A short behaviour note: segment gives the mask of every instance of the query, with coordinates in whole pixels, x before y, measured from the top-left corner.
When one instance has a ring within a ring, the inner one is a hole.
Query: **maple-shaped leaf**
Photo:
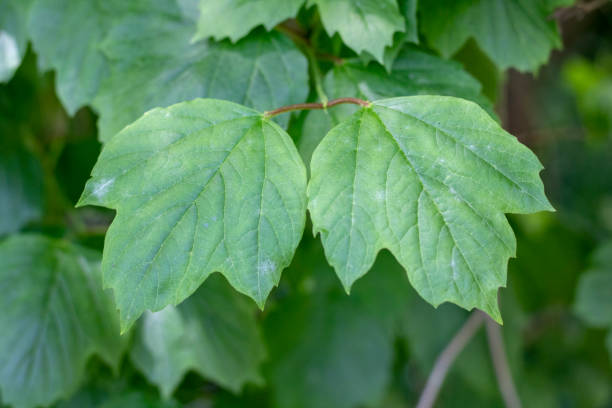
[[[199,99],[162,109],[154,109],[110,139],[103,149],[79,203],[103,206],[117,210],[117,215],[107,233],[102,266],[105,284],[113,288],[121,314],[122,328],[126,329],[146,310],[158,311],[170,304],[177,304],[193,293],[210,274],[216,271],[223,273],[233,287],[252,298],[262,307],[269,292],[278,283],[282,269],[288,265],[303,233],[306,203],[306,170],[289,135],[259,112],[231,102],[209,99]]]
[[[503,213],[526,213],[552,209],[546,197],[538,174],[542,167],[534,154],[505,131],[477,104],[459,98],[436,96],[412,96],[377,101],[363,108],[331,130],[315,150],[311,163],[312,176],[308,187],[309,207],[315,233],[321,234],[327,257],[348,292],[355,280],[367,272],[381,249],[388,248],[406,269],[410,281],[421,296],[434,305],[449,301],[466,308],[479,307],[497,320],[501,320],[497,304],[497,289],[505,284],[508,257],[515,255],[515,236]]]
[[[338,33],[346,45],[359,54],[365,51],[372,55],[377,60],[383,63],[385,47],[392,45],[394,33],[406,30],[406,24],[395,0],[363,0],[359,1],[345,0],[311,0],[308,4],[315,4],[320,12],[322,24],[330,36]]]
[[[514,67],[522,71],[536,71],[548,58],[551,51],[561,45],[561,41],[556,22],[548,16],[555,7],[568,1],[534,0],[429,0],[425,7],[420,8],[420,27],[431,45],[445,57],[449,57],[459,50],[469,38],[473,38],[491,59],[502,69]]]
[[[231,41],[236,41],[243,37],[256,27],[262,25],[268,30],[272,30],[276,25],[284,20],[296,15],[305,0],[251,0],[247,1],[237,0],[220,0],[216,1],[200,0],[200,15],[195,40],[211,37],[220,40],[228,37]]]

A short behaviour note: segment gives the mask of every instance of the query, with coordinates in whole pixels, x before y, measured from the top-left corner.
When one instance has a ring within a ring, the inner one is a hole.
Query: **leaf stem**
[[[314,83],[315,89],[320,101],[326,106],[328,102],[328,98],[323,88],[322,81],[322,76],[317,60],[313,51],[311,48],[306,48],[306,53],[309,64],[311,71],[312,79]]]
[[[435,402],[439,391],[449,369],[456,358],[483,323],[485,319],[485,314],[479,311],[474,311],[470,316],[451,341],[438,357],[428,379],[425,387],[418,402],[417,408],[431,408]]]
[[[331,100],[327,103],[302,103],[284,106],[273,110],[264,112],[264,117],[272,117],[282,113],[298,110],[317,110],[324,109],[338,105],[343,104],[353,104],[362,106],[366,107],[372,104],[368,101],[356,98],[350,97],[345,97]]]

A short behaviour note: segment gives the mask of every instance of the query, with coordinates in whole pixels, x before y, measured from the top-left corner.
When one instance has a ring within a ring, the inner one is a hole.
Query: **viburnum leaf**
[[[326,76],[323,83],[324,89],[329,98],[352,97],[373,100],[399,96],[407,96],[421,94],[456,96],[477,102],[494,115],[491,104],[481,93],[481,84],[461,67],[457,62],[445,60],[420,50],[414,46],[405,46],[396,59],[390,74],[378,64],[371,64],[364,66],[359,60],[350,60],[335,66]],[[304,160],[308,163],[315,148],[327,132],[334,126],[357,110],[357,106],[345,104],[323,111],[310,111],[304,123],[302,135],[298,142],[298,148]]]
[[[102,266],[105,284],[112,287],[121,313],[122,330],[126,330],[145,310],[158,311],[170,304],[177,304],[193,293],[212,272],[221,272],[237,290],[251,297],[262,307],[270,290],[278,283],[282,269],[288,265],[303,233],[306,202],[305,191],[306,181],[305,168],[290,138],[280,127],[257,111],[226,101],[201,98],[164,109],[154,109],[113,137],[104,147],[78,205],[92,204],[117,209],[117,215],[106,235]]]
[[[194,370],[206,378],[235,392],[239,392],[245,382],[260,383],[259,365],[265,356],[265,348],[255,318],[254,305],[243,296],[234,291],[220,275],[214,274],[194,294],[178,307],[169,306],[158,312],[147,312],[139,322],[134,346],[131,353],[131,357],[135,365],[154,383],[159,387],[163,396],[169,398],[188,370]]]
[[[584,273],[581,277],[578,285],[574,307],[577,314],[590,326],[607,328],[612,329],[612,240],[600,246],[594,254],[591,269]],[[607,344],[611,359],[612,357],[612,330],[607,335]]]
[[[410,281],[420,295],[434,305],[449,301],[469,309],[477,306],[501,322],[497,301],[497,289],[505,284],[508,257],[515,255],[515,237],[503,213],[526,213],[552,209],[546,197],[538,174],[542,167],[534,154],[505,131],[475,103],[453,97],[433,96],[412,96],[377,101],[363,108],[331,130],[313,153],[311,165],[311,179],[308,187],[309,207],[315,233],[320,232],[327,256],[347,291],[355,280],[367,272],[381,249],[388,248],[406,269]]]
[[[495,0],[433,0],[427,2],[426,7],[421,7],[419,24],[429,43],[446,57],[453,55],[470,38],[474,38],[478,44],[500,69],[512,67],[522,71],[535,71],[547,60],[551,50],[560,46],[561,42],[556,22],[548,18],[552,7],[558,3],[550,4],[552,0],[506,0],[502,2]]]
[[[262,24],[268,31],[273,29],[276,25],[284,20],[295,16],[305,0],[222,0],[216,1],[200,0],[200,14],[195,39],[197,40],[211,37],[220,40],[227,38],[234,42],[243,37],[256,27]]]
[[[27,33],[26,26],[27,10],[29,6],[30,0],[3,0],[0,4],[0,83],[11,79],[16,69],[18,68],[25,53],[27,44]]]
[[[405,21],[402,16],[395,0],[363,0],[359,1],[347,0],[310,0],[309,5],[317,4],[320,14],[322,23],[328,34],[332,36],[337,32],[347,46],[351,48],[359,54],[365,50],[378,61],[383,62],[384,48],[393,44],[393,33],[405,30]]]
[[[61,240],[57,240],[38,235],[15,235],[0,243],[0,325],[4,331],[0,339],[0,387],[4,403],[17,407],[32,407],[51,404],[58,399],[70,395],[82,381],[86,361],[95,354],[115,368],[124,349],[126,337],[119,337],[118,317],[110,293],[103,292],[99,268],[99,254],[73,245]]]
[[[394,62],[404,48],[406,43],[419,44],[417,18],[417,0],[406,0],[399,3],[401,12],[405,18],[405,30],[402,32],[396,32],[393,37],[393,41],[391,45],[385,47],[382,62],[387,71],[391,71]],[[366,64],[375,59],[372,55],[367,52],[363,52],[360,57]]]
[[[307,60],[289,39],[278,33],[255,32],[233,46],[227,41],[219,43],[206,41],[193,44],[190,40],[195,26],[183,17],[176,5],[172,12],[128,16],[110,30],[100,48],[110,60],[110,77],[104,81],[94,104],[101,116],[99,123],[100,139],[105,141],[148,110],[160,106],[165,106],[199,97],[210,97],[234,101],[262,111],[289,104],[303,102],[308,94]],[[287,115],[281,119],[287,121]]]
[[[98,44],[121,8],[121,0],[95,0],[74,2],[70,0],[35,0],[31,10],[28,29],[32,38],[33,47],[40,58],[40,66],[45,69],[55,69],[57,73],[57,94],[68,112],[73,115],[79,108],[92,100],[108,68],[104,57],[98,50]]]
[[[42,169],[39,161],[21,145],[20,141],[10,138],[8,133],[15,130],[0,122],[0,236],[16,231],[29,222],[41,217],[43,208],[43,178]]]

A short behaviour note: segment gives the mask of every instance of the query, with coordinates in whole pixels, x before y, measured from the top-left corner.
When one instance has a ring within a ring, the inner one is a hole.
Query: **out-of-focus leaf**
[[[121,0],[95,0],[75,2],[71,0],[34,0],[30,14],[28,29],[32,37],[33,46],[40,59],[42,68],[57,70],[57,92],[68,112],[73,115],[81,106],[91,103],[99,88],[102,80],[109,73],[106,59],[99,49],[99,45],[107,32],[120,18],[131,13],[141,13],[153,9],[166,10],[169,4],[175,7],[174,2],[163,0],[148,1],[144,0],[125,1]]]
[[[406,30],[404,19],[395,0],[362,0],[358,1],[346,0],[310,0],[309,5],[317,5],[323,25],[330,36],[338,33],[346,45],[351,48],[358,54],[366,51],[379,61],[383,63],[384,50],[386,46],[390,46],[393,41],[393,33]]]
[[[234,42],[245,36],[249,31],[262,24],[268,31],[273,29],[277,24],[288,18],[295,16],[305,0],[251,0],[247,1],[237,0],[220,0],[214,1],[200,0],[200,14],[197,31],[195,36],[196,40],[212,37],[218,40],[228,38]]]
[[[101,115],[99,123],[101,141],[105,141],[148,110],[200,97],[206,97],[230,100],[263,111],[294,103],[304,102],[308,92],[307,61],[290,40],[278,33],[255,32],[236,44],[232,44],[228,41],[217,43],[210,41],[192,43],[193,23],[185,21],[177,7],[172,12],[136,15],[125,18],[109,32],[101,47],[112,62],[110,77],[104,81],[94,105]],[[285,126],[288,118],[287,114],[279,118]]]
[[[594,140],[611,139],[612,135],[612,55],[606,55],[599,58],[594,62],[590,62],[585,59],[575,59],[568,62],[563,68],[563,77],[575,95],[579,111],[584,125],[588,131],[588,136]]]
[[[453,56],[469,38],[474,38],[479,45],[496,64],[501,69],[512,67],[522,71],[536,71],[548,58],[551,51],[562,44],[555,21],[548,19],[551,10],[547,0],[431,0],[421,5],[419,24],[429,43],[446,57]]]
[[[343,293],[338,284],[329,280],[332,273],[323,256],[320,243],[316,242],[310,250],[306,245],[301,246],[293,267],[287,271],[288,277],[302,267],[308,272],[302,293],[295,293],[279,302],[265,321],[265,332],[269,347],[269,380],[276,406],[280,408],[325,408],[329,407],[344,408],[372,405],[380,400],[390,380],[390,372],[393,355],[393,342],[398,331],[401,319],[406,310],[406,292],[408,284],[400,268],[387,252],[381,257],[370,274],[356,285],[350,297]]]
[[[43,207],[43,178],[42,171],[39,161],[19,143],[4,133],[8,128],[0,124],[0,236],[17,231],[29,222],[41,218]]]
[[[219,274],[209,278],[198,291],[178,307],[169,306],[156,313],[147,312],[142,318],[137,331],[131,357],[137,367],[154,383],[159,387],[161,392],[166,398],[171,395],[187,371],[194,370],[206,378],[235,392],[239,391],[246,382],[261,383],[258,367],[265,355],[265,349],[255,319],[255,306],[241,295],[235,292]]]
[[[119,337],[118,317],[109,293],[103,292],[99,270],[99,254],[64,242],[39,235],[16,235],[0,243],[0,326],[5,332],[0,338],[0,387],[4,401],[16,407],[32,407],[49,404],[74,392],[82,380],[85,364],[94,353],[115,368],[124,349],[126,337]]]
[[[584,273],[581,277],[577,290],[575,304],[575,310],[579,317],[585,321],[588,325],[612,329],[612,248],[612,242],[608,242],[599,247],[593,257],[593,261],[591,269]],[[612,331],[611,329],[607,339],[607,345],[612,359]]]
[[[3,0],[0,4],[0,83],[11,79],[16,69],[18,68],[25,53],[28,39],[26,27],[27,11],[32,0]]]

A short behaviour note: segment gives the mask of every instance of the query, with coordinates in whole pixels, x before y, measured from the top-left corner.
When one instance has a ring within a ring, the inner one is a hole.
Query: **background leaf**
[[[304,239],[293,265],[284,276],[294,276],[300,272],[305,276],[300,293],[294,292],[280,302],[267,318],[264,326],[270,354],[269,381],[273,389],[274,400],[278,408],[307,408],[370,406],[381,399],[390,381],[390,370],[393,359],[393,342],[400,328],[401,317],[406,310],[408,283],[399,267],[389,254],[382,255],[371,273],[356,285],[351,297],[344,294],[333,277],[332,271],[324,258],[320,242]]]
[[[99,272],[99,254],[61,241],[38,235],[15,235],[0,243],[0,308],[4,311],[0,315],[0,325],[6,332],[0,339],[0,387],[4,401],[17,407],[32,407],[49,404],[74,392],[82,380],[86,362],[94,353],[115,368],[123,351],[126,337],[120,337],[117,315],[111,297],[102,290]]]
[[[20,65],[26,50],[28,35],[27,36],[26,24],[27,10],[32,0],[5,0],[0,3],[0,83],[5,82],[11,79],[15,71]]]
[[[11,130],[0,122],[0,236],[9,233],[17,231],[29,222],[41,218],[43,210],[43,178],[41,166],[37,158],[22,146],[20,142],[7,134]]]
[[[256,322],[254,305],[232,289],[220,275],[213,275],[196,292],[177,308],[170,306],[156,313],[147,312],[140,321],[131,355],[133,361],[148,378],[160,388],[162,395],[169,397],[180,382],[187,371],[192,370],[228,389],[238,393],[246,382],[262,383],[258,367],[265,355],[265,348]]]
[[[111,74],[104,82],[94,105],[101,115],[99,123],[101,140],[105,141],[131,122],[150,109],[200,97],[209,97],[230,100],[262,111],[288,104],[303,102],[307,96],[308,84],[306,59],[288,39],[280,34],[258,31],[233,46],[228,41],[219,43],[208,41],[193,44],[190,39],[194,29],[193,23],[184,19],[176,6],[171,13],[154,13],[126,17],[109,32],[101,47],[110,60]],[[281,117],[281,123],[286,124],[289,116]]]
[[[429,43],[445,57],[451,57],[470,38],[474,38],[479,45],[501,70],[512,67],[522,71],[536,71],[548,58],[551,51],[562,44],[555,21],[546,18],[552,11],[546,0],[508,0],[501,2],[494,0],[433,0],[427,2],[427,6],[420,9],[420,26]]]
[[[377,61],[383,62],[384,47],[391,45],[393,41],[393,33],[405,30],[405,23],[395,0],[364,0],[356,2],[349,0],[310,0],[309,5],[317,5],[320,14],[322,23],[330,37],[337,32],[348,47],[352,48],[357,54],[366,51],[372,55]]]
[[[212,37],[218,40],[228,38],[234,42],[243,37],[255,27],[262,25],[269,31],[284,20],[295,16],[305,0],[253,0],[246,2],[238,0],[224,0],[212,2],[205,0],[200,0],[200,15],[195,39],[202,39]]]

